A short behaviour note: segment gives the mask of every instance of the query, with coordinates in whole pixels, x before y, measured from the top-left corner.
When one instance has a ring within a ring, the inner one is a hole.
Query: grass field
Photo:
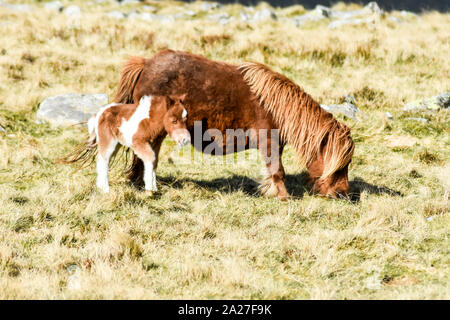
[[[300,28],[282,20],[250,23],[235,21],[225,26],[199,18],[161,24],[133,19],[118,20],[106,17],[101,13],[126,7],[107,2],[103,4],[78,3],[83,12],[81,19],[43,10],[41,3],[28,1],[35,9],[28,13],[19,13],[0,7],[0,125],[6,130],[0,134],[0,299],[71,299],[75,298],[126,299],[220,298],[277,299],[450,299],[450,228],[449,205],[450,177],[450,114],[445,110],[434,112],[401,112],[404,103],[450,91],[450,14],[427,12],[399,23],[384,18],[373,24],[328,29],[326,21],[311,22]],[[311,195],[306,184],[306,174],[289,147],[283,155],[287,175],[287,186],[293,197],[286,202],[260,196],[256,190],[262,164],[258,160],[224,164],[222,159],[205,156],[203,163],[181,163],[171,154],[173,143],[164,142],[157,174],[160,192],[152,199],[130,186],[118,168],[111,179],[111,192],[105,195],[95,189],[95,166],[77,172],[74,166],[57,164],[56,160],[69,152],[86,137],[84,127],[59,127],[36,123],[36,112],[41,101],[50,96],[69,92],[106,93],[113,97],[123,63],[129,55],[149,56],[164,48],[186,50],[212,59],[234,63],[250,60],[262,62],[291,78],[321,103],[340,102],[346,94],[353,94],[366,117],[360,121],[339,118],[351,127],[356,147],[350,170],[350,183],[354,201],[330,200]],[[157,3],[160,13],[181,10],[178,3]],[[296,7],[274,10],[288,16],[303,9]],[[231,14],[240,10],[238,5],[221,8]],[[426,117],[427,123],[415,121],[409,117]],[[358,7],[339,4],[344,11]],[[392,121],[385,117],[387,110],[394,116]]]

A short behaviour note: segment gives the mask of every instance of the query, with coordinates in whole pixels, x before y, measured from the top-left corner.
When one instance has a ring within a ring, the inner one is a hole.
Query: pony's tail
[[[68,164],[72,163],[76,163],[76,162],[80,164],[80,169],[88,166],[94,161],[97,154],[97,139],[95,129],[96,116],[89,118],[88,127],[89,137],[86,143],[80,144],[73,152],[61,159],[60,158],[60,163]]]
[[[145,64],[145,59],[141,57],[131,57],[125,64],[122,72],[121,77],[116,95],[115,94],[114,102],[127,104],[128,103],[134,103],[133,98],[133,92],[139,78],[144,68]]]
[[[134,103],[133,93],[140,76],[145,66],[145,59],[141,57],[131,57],[125,64],[122,73],[120,81],[116,95],[114,99],[115,103]],[[131,162],[125,170],[125,173],[133,184],[138,185],[143,185],[143,162],[133,153]],[[126,153],[127,157],[126,164],[128,163],[128,153]]]

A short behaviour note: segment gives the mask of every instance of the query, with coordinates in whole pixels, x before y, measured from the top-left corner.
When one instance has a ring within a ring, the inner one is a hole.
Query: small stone
[[[123,0],[119,2],[121,3],[121,5],[135,4],[139,4],[141,2],[137,0]]]
[[[429,216],[431,217],[427,217],[426,220],[429,222],[433,221],[435,218],[435,216]]]
[[[393,118],[392,114],[390,112],[386,112],[385,114],[387,119],[392,120]]]
[[[268,8],[264,8],[264,9],[255,12],[255,13],[253,17],[253,20],[257,21],[268,20],[268,19],[277,20],[277,17],[275,13],[269,9]]]
[[[25,4],[11,4],[6,2],[0,1],[0,6],[5,7],[13,11],[22,12],[26,12],[31,11],[31,7],[29,5]]]
[[[190,10],[187,10],[183,12],[185,15],[190,16],[194,16],[196,13],[195,12]]]
[[[59,12],[63,10],[63,6],[61,2],[59,1],[56,1],[52,2],[48,2],[44,4],[44,8],[47,10],[51,11],[55,11]]]
[[[333,13],[333,11],[331,8],[323,6],[324,5],[317,5],[314,10],[316,13],[316,14],[325,18],[328,18],[332,17]]]
[[[363,116],[363,114],[360,110],[356,105],[356,102],[354,97],[350,95],[345,96],[346,102],[342,104],[333,104],[329,105],[321,104],[322,109],[323,109],[328,112],[335,114],[341,114],[354,120],[358,120],[358,116]]]
[[[221,5],[221,4],[214,2],[204,2],[200,5],[200,9],[203,11],[209,11],[213,9],[217,9],[222,6]]]
[[[228,19],[229,17],[228,13],[216,13],[218,14],[209,15],[205,18],[208,20],[213,21],[219,21],[224,19]]]
[[[154,12],[158,10],[156,7],[149,5],[144,5],[143,7],[142,5],[142,9],[149,11]]]
[[[375,274],[367,278],[366,277],[365,284],[367,289],[372,290],[377,290],[381,289],[382,285],[380,277],[381,276],[377,273],[375,273]]]
[[[240,17],[241,21],[248,22],[251,20],[251,15],[243,11],[240,12]]]
[[[337,20],[332,22],[327,26],[331,29],[334,29],[344,25],[356,25],[373,23],[374,21],[372,17],[366,17],[368,18],[353,19]]]
[[[405,118],[408,120],[418,121],[422,123],[427,123],[428,121],[427,119],[419,117],[411,117],[409,118]]]
[[[418,15],[412,12],[407,11],[403,10],[400,13],[403,18],[414,18],[418,17]]]
[[[68,16],[77,16],[81,15],[81,10],[78,6],[74,5],[71,5],[69,6],[63,10],[64,14],[66,14]]]
[[[384,14],[384,12],[379,6],[377,3],[378,2],[370,2],[364,7],[368,9],[373,13],[380,14]]]
[[[389,19],[390,20],[393,22],[398,23],[404,22],[401,20],[402,19],[392,16],[390,16]]]
[[[81,276],[80,269],[77,265],[73,264],[69,266],[66,269],[69,274],[66,285],[68,289],[73,290],[77,290],[81,289]]]
[[[108,13],[107,12],[107,16],[115,19],[124,19],[126,17],[125,14],[119,11],[115,10],[116,11],[112,11]]]
[[[0,132],[5,133],[6,133],[6,131],[1,125],[0,127]]]

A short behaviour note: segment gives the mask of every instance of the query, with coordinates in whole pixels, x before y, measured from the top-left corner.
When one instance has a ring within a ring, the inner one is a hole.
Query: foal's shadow
[[[202,188],[227,194],[241,191],[249,196],[256,197],[261,197],[258,189],[259,183],[249,177],[238,175],[234,175],[227,178],[216,178],[212,180],[205,180],[190,178],[184,178],[180,179],[172,176],[160,177],[158,181],[177,189],[182,189],[184,183],[192,183]],[[360,201],[361,193],[366,192],[370,194],[378,194],[376,195],[387,194],[393,196],[403,196],[400,191],[393,190],[385,186],[379,186],[368,183],[356,176],[350,183],[350,190],[349,201],[356,203]],[[309,177],[306,171],[298,174],[287,174],[285,182],[287,190],[293,199],[300,199],[306,194],[311,194],[311,186],[309,182]]]

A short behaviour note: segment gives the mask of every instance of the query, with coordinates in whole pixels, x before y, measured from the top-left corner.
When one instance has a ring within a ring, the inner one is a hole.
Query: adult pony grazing
[[[284,201],[289,195],[285,186],[285,174],[281,161],[281,155],[285,144],[290,143],[298,154],[300,159],[307,168],[315,191],[330,197],[345,196],[349,193],[348,174],[348,167],[353,154],[354,147],[349,128],[335,119],[297,85],[286,77],[258,63],[246,63],[235,65],[213,61],[201,56],[179,51],[164,50],[147,59],[136,57],[131,57],[124,67],[116,96],[114,101],[120,103],[131,103],[139,100],[144,95],[163,95],[186,94],[184,101],[189,117],[187,124],[195,148],[205,152],[212,139],[205,139],[211,131],[221,133],[223,139],[214,139],[215,146],[213,154],[226,154],[250,148],[258,148],[261,152],[267,168],[267,176],[261,188],[262,193],[271,196],[276,196]],[[143,163],[135,156],[129,177],[134,183],[142,183]],[[236,130],[246,131],[245,142],[240,149],[234,145]],[[280,135],[266,134],[275,131]],[[201,132],[196,128],[201,124]]]

